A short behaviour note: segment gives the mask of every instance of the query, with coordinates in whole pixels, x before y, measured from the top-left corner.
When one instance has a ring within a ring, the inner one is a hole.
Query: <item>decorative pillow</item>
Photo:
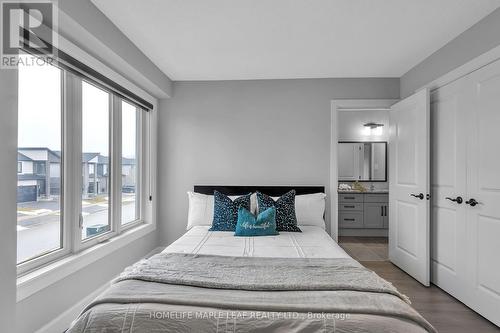
[[[317,226],[325,229],[324,212],[325,214],[325,203],[326,195],[323,193],[313,193],[315,194],[297,195],[295,198],[295,208],[297,220],[297,225],[302,226],[302,225],[311,226]]]
[[[209,230],[212,231],[234,231],[237,223],[238,215],[238,209],[240,206],[250,210],[250,198],[251,194],[245,195],[232,200],[227,196],[217,191],[214,191],[214,214],[212,226]]]
[[[187,191],[189,203],[187,229],[190,229],[194,226],[211,226],[213,221],[214,211],[214,195],[207,195],[189,191],[188,193]]]
[[[212,226],[214,215],[214,195],[208,195],[189,191],[187,192],[189,201],[187,229],[188,230],[195,226]],[[256,193],[251,194],[251,212],[257,214],[257,202]],[[238,198],[238,196],[228,196],[232,200]]]
[[[276,231],[276,207],[271,207],[256,216],[254,215],[248,210],[240,206],[238,210],[238,218],[236,227],[235,232],[235,236],[259,236],[276,235],[280,234]]]
[[[276,219],[277,231],[294,232],[302,232],[297,226],[297,220],[295,212],[295,190],[291,190],[276,200],[276,201],[270,197],[262,193],[257,192],[258,205],[258,210],[260,214],[271,207],[276,207]]]

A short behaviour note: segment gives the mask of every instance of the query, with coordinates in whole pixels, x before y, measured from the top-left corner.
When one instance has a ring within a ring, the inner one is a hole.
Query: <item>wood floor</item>
[[[373,270],[380,276],[394,284],[397,289],[411,299],[413,307],[424,317],[441,333],[481,333],[500,332],[499,328],[436,286],[425,287],[387,260],[387,255],[383,261],[379,257],[385,252],[379,249],[383,247],[387,248],[387,240],[383,238],[365,237],[341,237],[338,244],[345,249],[349,254],[359,261],[366,267]],[[377,258],[374,260],[363,260],[359,258]]]

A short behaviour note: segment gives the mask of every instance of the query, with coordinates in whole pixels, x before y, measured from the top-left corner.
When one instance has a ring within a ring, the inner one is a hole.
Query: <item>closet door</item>
[[[459,298],[464,298],[464,281],[466,273],[465,262],[467,251],[466,217],[467,207],[465,203],[466,193],[466,176],[467,114],[470,110],[471,84],[470,78],[466,77],[434,91],[431,98],[431,196],[431,281],[443,289]]]
[[[468,302],[474,309],[497,325],[500,325],[500,158],[500,142],[499,138],[500,126],[500,60],[471,74],[473,84],[472,95],[473,108],[469,109],[468,130],[470,138],[468,148],[468,173],[467,177],[468,185],[467,207],[468,245],[469,251],[467,259],[469,266],[467,270],[469,283],[469,293]]]

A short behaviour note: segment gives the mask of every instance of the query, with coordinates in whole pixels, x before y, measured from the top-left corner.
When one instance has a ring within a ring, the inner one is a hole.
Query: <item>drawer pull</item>
[[[351,218],[344,218],[344,221],[355,221],[355,219]]]
[[[354,200],[356,198],[354,197],[344,197],[344,199]]]
[[[355,206],[353,205],[344,205],[344,208],[355,208]]]

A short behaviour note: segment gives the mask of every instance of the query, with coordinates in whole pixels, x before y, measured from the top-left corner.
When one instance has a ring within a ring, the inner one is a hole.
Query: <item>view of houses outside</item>
[[[61,189],[60,168],[61,153],[47,148],[22,148],[18,149],[18,186],[17,190],[18,212],[18,240],[21,245],[18,249],[18,263],[46,251],[58,248],[60,243],[60,197]],[[82,213],[85,217],[82,233],[82,237],[85,237],[87,232],[86,228],[101,224],[107,220],[108,200],[108,183],[107,178],[109,167],[108,157],[95,153],[83,153],[82,168]],[[136,166],[135,159],[122,158],[122,214],[131,220],[135,220],[135,200]]]

